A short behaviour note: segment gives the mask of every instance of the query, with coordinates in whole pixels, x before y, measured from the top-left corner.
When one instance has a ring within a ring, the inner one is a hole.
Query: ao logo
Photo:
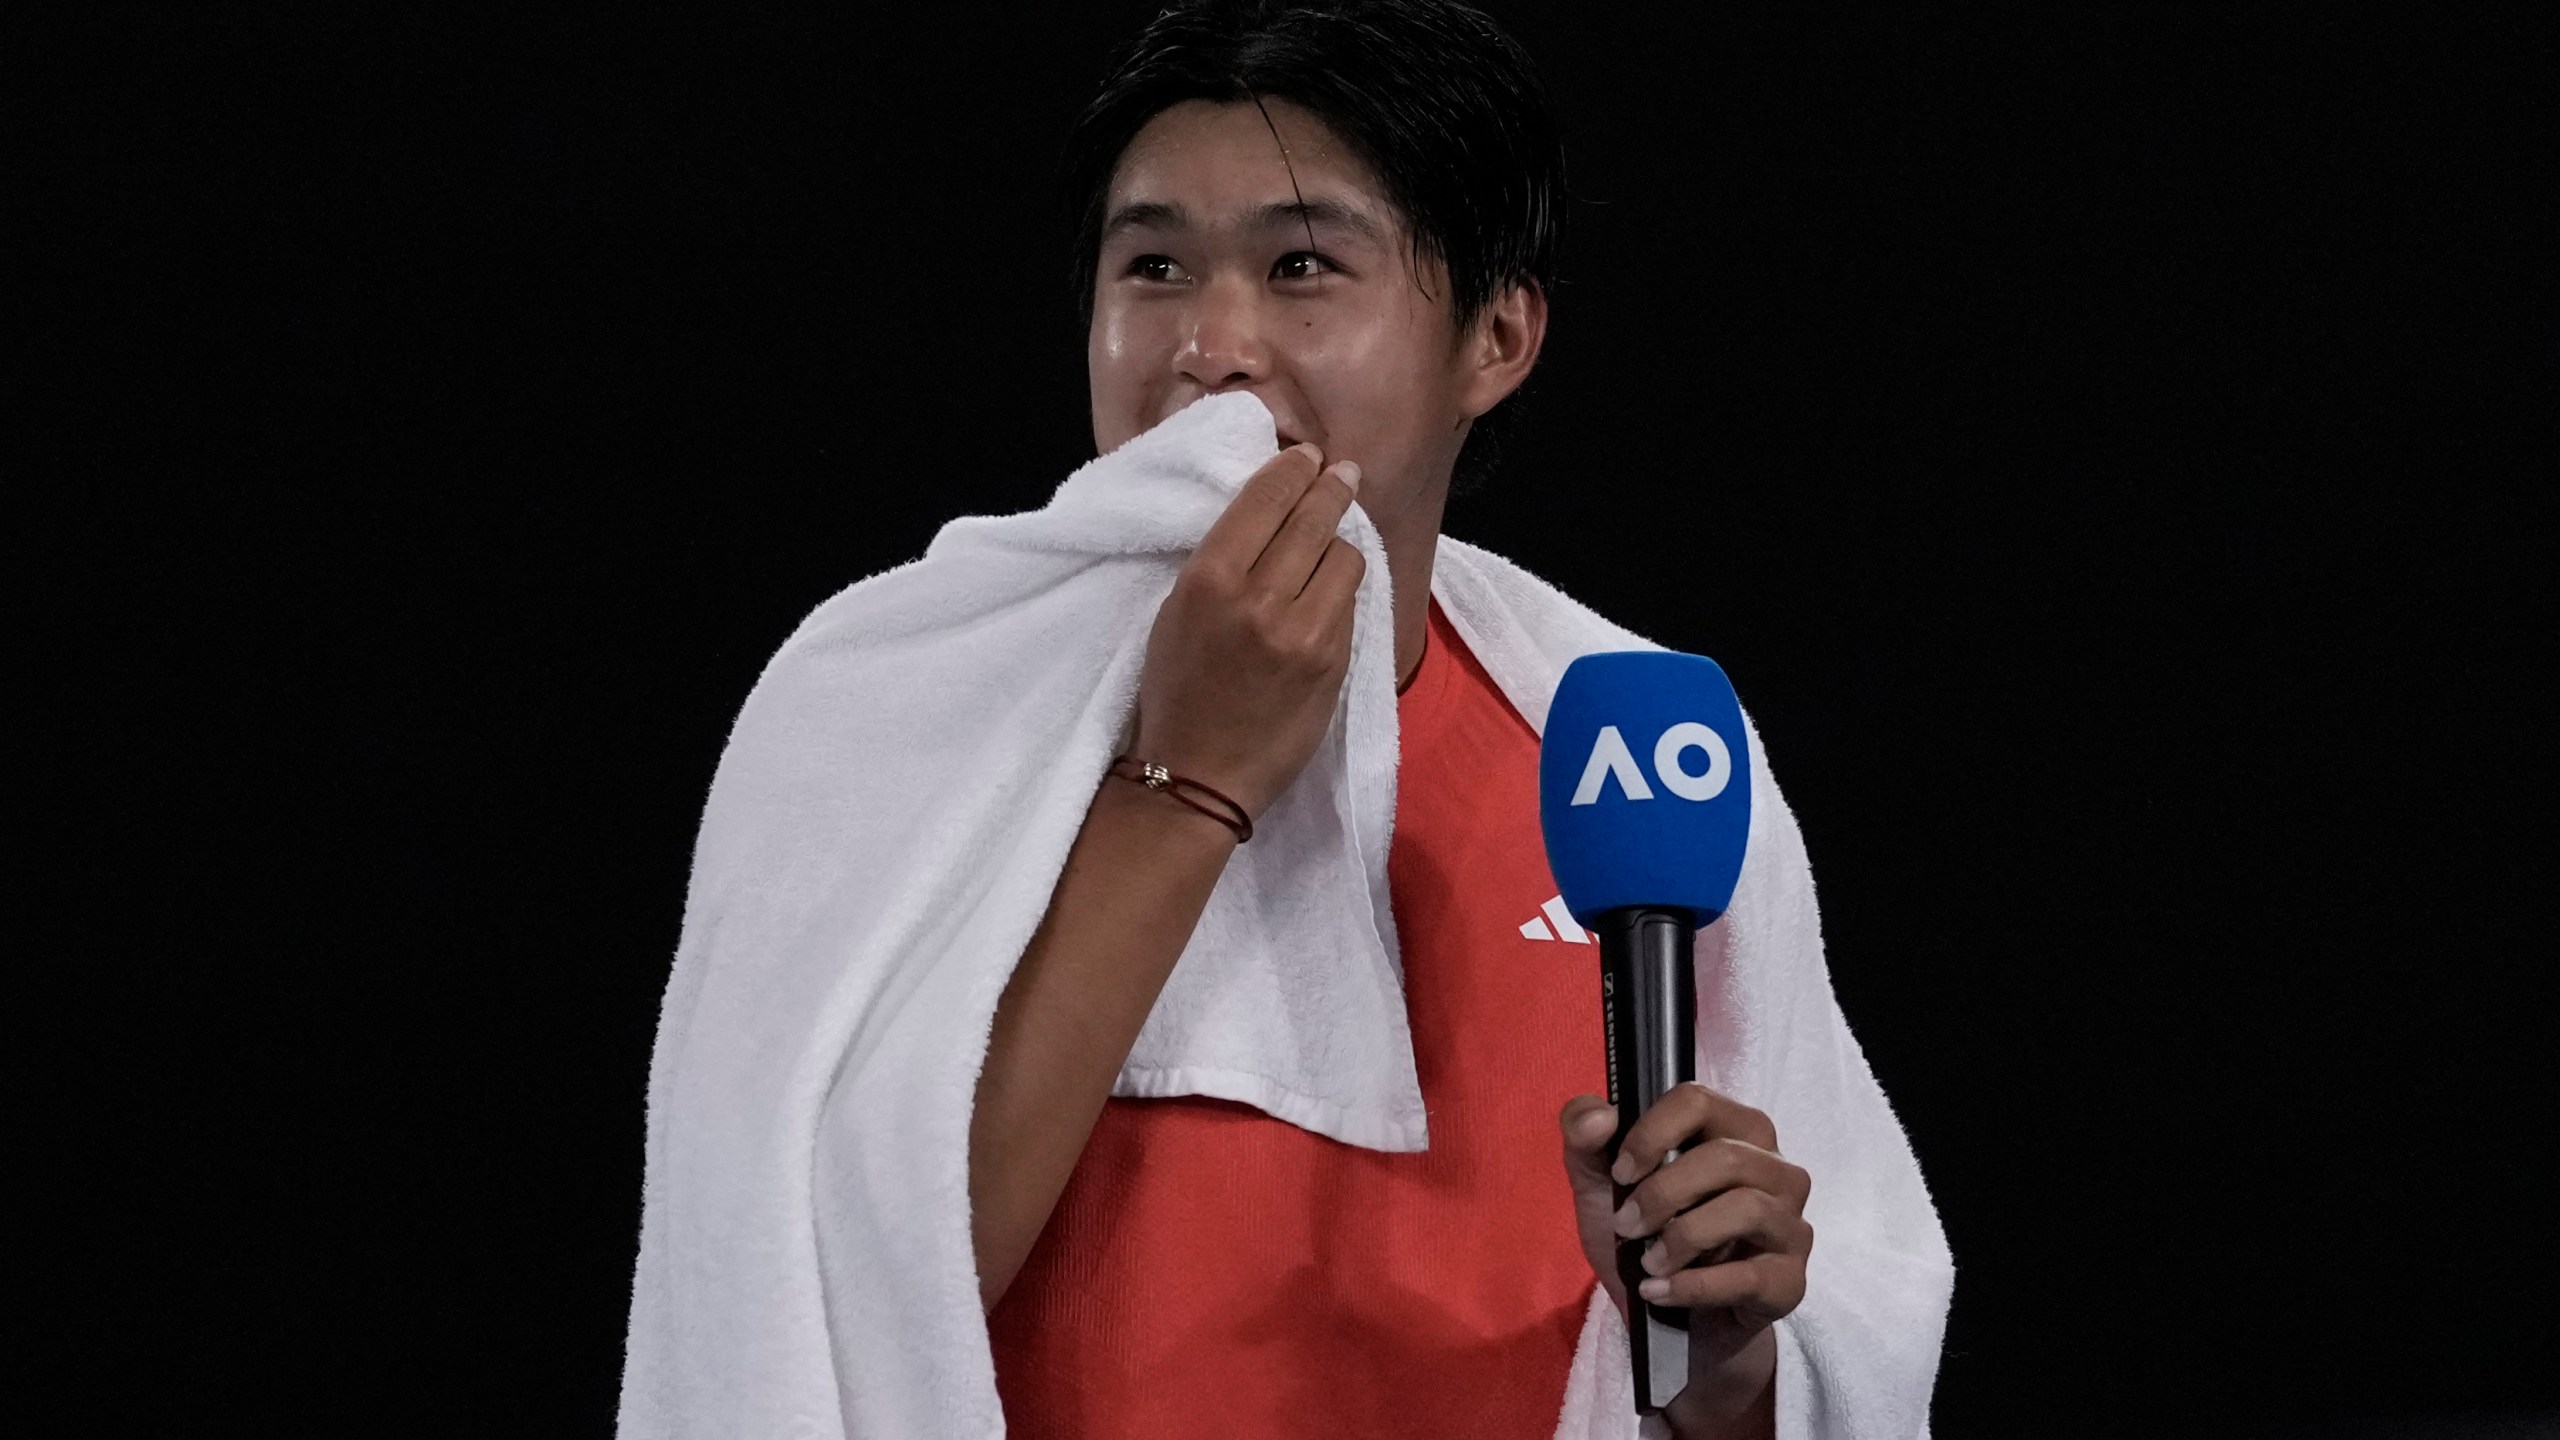
[[[1732,775],[1731,754],[1724,739],[1708,725],[1692,721],[1675,724],[1664,732],[1654,747],[1653,767],[1663,786],[1679,797],[1691,801],[1709,801],[1726,790]],[[1614,777],[1629,801],[1649,800],[1654,796],[1617,726],[1603,726],[1598,734],[1591,755],[1569,804],[1576,806],[1596,804],[1605,780]],[[1684,750],[1704,750],[1708,766],[1702,774],[1688,772],[1679,764]]]

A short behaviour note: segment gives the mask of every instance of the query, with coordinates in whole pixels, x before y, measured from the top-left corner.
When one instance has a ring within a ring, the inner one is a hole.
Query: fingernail
[[[1641,1266],[1650,1273],[1662,1274],[1670,1268],[1667,1262],[1667,1252],[1662,1244],[1656,1242],[1646,1248],[1641,1258]]]
[[[1641,1221],[1637,1202],[1630,1198],[1613,1216],[1613,1229],[1619,1236],[1631,1238],[1641,1233]]]
[[[1630,1184],[1637,1178],[1637,1164],[1631,1153],[1622,1152],[1612,1168],[1612,1177],[1618,1184]]]
[[[1361,468],[1354,462],[1344,461],[1338,463],[1335,468],[1342,481],[1356,493],[1361,483],[1362,477]]]
[[[1671,1286],[1667,1279],[1657,1278],[1641,1282],[1638,1287],[1639,1295],[1646,1300],[1659,1302],[1667,1299]]]
[[[1614,1116],[1608,1110],[1598,1110],[1587,1115],[1581,1125],[1581,1133],[1595,1141],[1605,1138],[1614,1128]]]

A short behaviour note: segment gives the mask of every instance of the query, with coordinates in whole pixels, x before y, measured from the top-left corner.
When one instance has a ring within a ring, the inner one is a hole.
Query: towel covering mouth
[[[1428,1145],[1428,1128],[1407,1020],[1386,865],[1394,811],[1397,746],[1392,567],[1374,526],[1355,501],[1336,528],[1368,561],[1355,598],[1350,662],[1328,729],[1306,766],[1256,822],[1256,842],[1235,852],[1120,1072],[1112,1093],[1126,1097],[1198,1095],[1236,1101],[1346,1144],[1384,1151],[1419,1151]],[[1065,482],[1049,508],[1090,510],[1100,533],[1134,534],[1135,507],[1152,499],[1150,518],[1186,557],[1247,479],[1281,449],[1275,421],[1258,395],[1236,390],[1205,397]],[[1000,559],[1016,527],[999,520],[981,528],[955,523],[927,553]],[[1132,716],[1146,624],[1121,637],[1131,653],[1108,687],[1110,705]],[[1059,757],[1086,796],[1116,750],[1104,744]],[[1175,570],[1160,567],[1156,579],[1168,590]]]

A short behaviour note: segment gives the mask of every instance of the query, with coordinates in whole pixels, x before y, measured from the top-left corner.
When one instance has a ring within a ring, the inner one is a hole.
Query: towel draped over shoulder
[[[1208,397],[1069,477],[1039,511],[952,521],[919,560],[855,584],[817,607],[770,661],[736,721],[710,790],[649,1078],[643,1216],[619,1417],[624,1437],[986,1437],[1004,1432],[971,1244],[967,1152],[971,1108],[998,998],[1030,939],[1109,761],[1127,740],[1148,629],[1173,577],[1241,483],[1277,450],[1272,418],[1255,397]],[[1231,860],[1114,1085],[1116,1096],[1217,1096],[1357,1147],[1404,1152],[1428,1147],[1386,878],[1397,756],[1390,574],[1374,528],[1355,505],[1338,531],[1367,557],[1344,692],[1320,750]],[[1915,1159],[1832,995],[1804,845],[1750,733],[1754,801],[1746,865],[1729,913],[1699,936],[1699,1076],[1772,1116],[1785,1152],[1815,1180],[1806,1214],[1818,1233],[1803,1304],[1778,1324],[1781,1437],[1924,1436],[1953,1266]],[[1520,714],[1538,729],[1563,668],[1585,652],[1655,648],[1499,556],[1442,536],[1431,582],[1440,607]],[[1559,1440],[1624,1440],[1663,1429],[1633,1415],[1622,1319],[1596,1286],[1564,1392]]]

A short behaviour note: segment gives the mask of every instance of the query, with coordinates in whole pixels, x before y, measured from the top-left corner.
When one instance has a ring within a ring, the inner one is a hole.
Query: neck
[[[1409,681],[1423,658],[1427,642],[1431,579],[1446,495],[1446,482],[1415,504],[1393,515],[1371,514],[1387,558],[1391,580],[1396,677],[1399,690]]]

